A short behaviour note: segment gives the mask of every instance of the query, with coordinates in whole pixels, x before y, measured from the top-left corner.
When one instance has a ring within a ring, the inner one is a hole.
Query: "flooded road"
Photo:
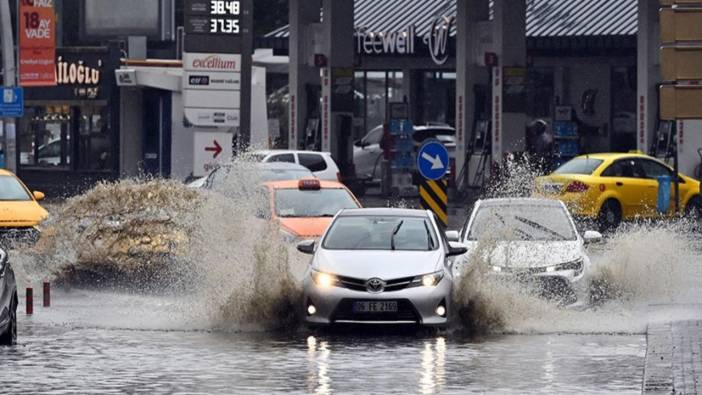
[[[395,331],[330,333],[305,330],[294,317],[294,306],[302,306],[300,284],[310,259],[282,240],[279,231],[263,220],[252,219],[251,208],[214,195],[203,200],[193,199],[176,184],[135,185],[127,184],[101,188],[83,198],[69,202],[34,249],[10,255],[18,277],[19,303],[19,345],[0,349],[0,378],[7,393],[320,393],[497,393],[504,394],[547,393],[641,393],[648,323],[701,318],[702,249],[698,236],[667,226],[627,226],[603,244],[589,247],[593,265],[589,279],[603,286],[604,299],[592,304],[587,298],[568,308],[500,286],[492,287],[481,277],[471,278],[453,292],[465,303],[478,307],[468,322],[455,322],[455,328],[445,333]],[[35,302],[39,301],[42,280],[87,283],[89,291],[74,284],[71,290],[54,287],[50,309],[35,305],[34,316],[24,315],[24,289],[34,286]],[[137,292],[114,290],[126,284]],[[467,336],[467,328],[482,328]],[[475,322],[492,322],[481,327]]]
[[[139,303],[131,296],[110,295],[112,305],[105,305],[106,297],[87,291],[74,291],[68,294],[56,292],[56,305],[48,309],[39,307],[31,318],[20,313],[19,344],[0,353],[0,379],[4,384],[4,392],[22,393],[125,392],[173,393],[276,393],[485,393],[640,393],[646,339],[643,335],[565,334],[530,335],[496,335],[470,339],[451,334],[401,333],[313,333],[302,330],[292,334],[246,334],[184,329],[193,323],[179,323],[175,314],[168,313],[168,308],[147,316],[149,310],[159,305],[157,298],[146,298]],[[153,330],[157,326],[181,329]]]

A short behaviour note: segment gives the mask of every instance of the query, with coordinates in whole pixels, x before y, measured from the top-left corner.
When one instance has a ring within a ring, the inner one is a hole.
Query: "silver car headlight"
[[[431,273],[416,277],[412,283],[421,283],[421,285],[427,287],[434,286],[438,285],[441,280],[444,276],[444,271],[443,270]]]
[[[337,277],[331,274],[317,271],[311,271],[311,276],[315,284],[322,288],[329,288],[334,286],[338,286],[339,281]]]
[[[573,270],[578,275],[583,269],[583,257],[575,260],[568,262],[556,265],[546,267],[545,271],[548,273],[553,272],[560,271]]]

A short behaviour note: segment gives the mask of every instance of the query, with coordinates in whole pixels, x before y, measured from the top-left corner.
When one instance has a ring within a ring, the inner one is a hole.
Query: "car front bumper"
[[[400,290],[377,293],[373,293],[340,287],[333,287],[323,288],[315,284],[310,277],[306,276],[304,283],[304,303],[303,310],[306,322],[311,325],[350,324],[412,324],[426,326],[447,326],[451,310],[452,279],[446,275],[436,286],[427,287],[423,286],[405,288]],[[353,303],[362,301],[397,301],[399,310],[395,313],[358,313],[353,311]],[[442,316],[436,313],[436,309],[441,304],[445,307],[446,313]],[[316,312],[312,314],[307,313],[310,304],[314,305]]]
[[[38,228],[33,226],[27,227],[0,227],[0,243],[16,243],[33,245],[38,240],[40,236],[40,232]]]

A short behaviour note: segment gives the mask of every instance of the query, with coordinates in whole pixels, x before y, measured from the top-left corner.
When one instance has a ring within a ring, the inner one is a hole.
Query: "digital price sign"
[[[247,1],[241,0],[191,0],[186,2],[185,17],[186,51],[193,52],[216,52],[236,53],[240,52],[241,44],[239,37],[250,29],[246,25],[247,17],[250,13],[247,7]]]
[[[199,127],[216,127],[227,128],[229,133],[237,133],[244,141],[248,141],[250,134],[251,78],[251,55],[253,51],[253,13],[252,0],[184,0],[185,27],[183,61],[183,107],[185,118],[193,125]]]

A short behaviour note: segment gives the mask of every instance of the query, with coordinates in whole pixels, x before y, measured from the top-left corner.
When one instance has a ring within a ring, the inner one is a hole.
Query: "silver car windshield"
[[[0,176],[0,201],[27,201],[31,200],[31,197],[24,187],[20,183],[17,179],[11,176]]]
[[[560,206],[528,205],[499,205],[481,206],[478,210],[468,232],[468,240],[475,240],[488,239],[512,241],[521,240],[554,241],[576,240],[576,232],[573,225],[564,209]]]
[[[389,250],[412,251],[425,251],[436,250],[439,245],[437,237],[428,219],[416,217],[370,216],[365,217],[357,216],[343,216],[336,219],[330,228],[323,243],[323,248],[334,250]]]

